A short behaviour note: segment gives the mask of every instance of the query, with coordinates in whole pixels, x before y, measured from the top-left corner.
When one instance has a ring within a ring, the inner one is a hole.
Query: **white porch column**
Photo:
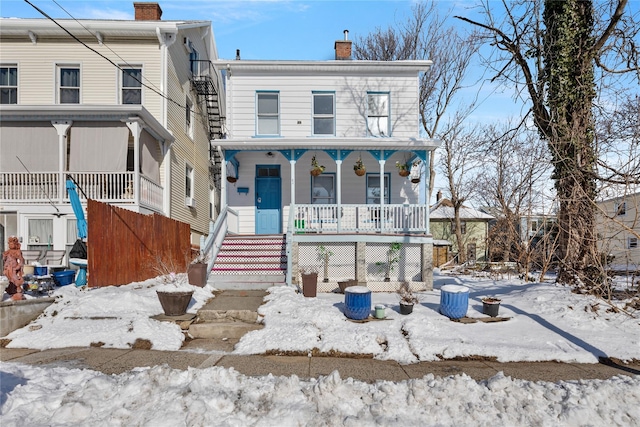
[[[140,135],[143,127],[139,119],[130,119],[125,123],[132,133],[134,140],[134,180],[133,184],[134,192],[134,204],[139,207],[140,203]]]
[[[384,211],[385,199],[384,172],[386,160],[383,159],[379,160],[380,170],[380,178],[379,182],[380,188],[380,210],[379,214],[380,228],[380,233],[383,233],[384,229],[385,218]]]
[[[58,195],[57,193],[58,203],[62,203],[64,198],[66,189],[65,170],[65,159],[67,151],[66,147],[67,137],[67,133],[73,122],[69,119],[64,121],[53,121],[51,122],[57,132],[59,145],[58,186]]]
[[[228,161],[224,156],[223,158],[221,168],[220,194],[220,211],[224,210],[227,206],[227,197],[227,173]]]
[[[429,197],[430,191],[429,185],[430,181],[430,159],[431,151],[425,151],[425,155],[423,176],[421,178],[424,185],[425,192],[424,197],[426,209],[426,215],[425,234],[430,234],[430,222],[429,211],[430,201]]]
[[[336,160],[336,202],[337,210],[336,214],[337,226],[337,232],[341,234],[341,218],[342,220],[341,211],[342,213],[341,204],[341,191],[342,187],[341,180],[342,180],[341,175],[341,169],[343,160],[339,159],[340,160]]]
[[[296,162],[294,155],[294,150],[291,150],[291,160],[289,160],[290,166],[290,209],[289,216],[297,214],[295,191],[296,192],[295,180],[296,174]],[[294,215],[293,222],[288,220],[288,224],[294,224],[295,229],[295,222],[298,218],[297,219]],[[291,231],[295,233],[295,230]]]

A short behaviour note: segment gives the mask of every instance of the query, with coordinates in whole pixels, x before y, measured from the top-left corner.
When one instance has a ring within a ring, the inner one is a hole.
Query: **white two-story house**
[[[336,60],[326,61],[219,60],[213,63],[225,75],[227,137],[216,142],[224,155],[221,204],[227,223],[213,231],[219,234],[235,234],[260,237],[277,236],[284,239],[282,257],[278,256],[275,270],[286,276],[285,282],[297,284],[303,269],[313,269],[319,272],[319,291],[331,291],[339,280],[353,279],[375,290],[392,290],[403,280],[423,289],[432,287],[432,239],[429,229],[429,212],[427,201],[428,168],[410,167],[417,163],[428,164],[437,142],[420,137],[419,114],[419,76],[431,66],[431,61],[357,61],[351,59],[351,44],[345,31],[344,40],[335,41]],[[224,248],[213,264],[214,275],[230,274],[234,269],[233,255],[225,252]],[[399,166],[407,164],[412,175],[402,176]],[[366,169],[355,173],[358,162]],[[238,270],[245,268],[235,262]],[[269,270],[262,265],[261,273]]]
[[[218,91],[220,77],[212,67],[217,55],[210,21],[163,21],[158,3],[134,3],[135,20],[0,19],[0,236],[4,245],[9,235],[18,235],[22,241],[22,250],[68,250],[76,238],[75,218],[64,182],[69,176],[77,183],[83,204],[90,198],[142,213],[157,213],[191,224],[192,244],[197,245],[201,236],[207,233],[219,200],[220,163],[215,164],[216,157],[210,141],[220,137],[224,103]]]

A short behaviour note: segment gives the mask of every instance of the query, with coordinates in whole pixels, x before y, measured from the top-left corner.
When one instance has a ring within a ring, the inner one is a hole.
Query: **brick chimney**
[[[134,2],[135,20],[146,20],[157,21],[161,20],[162,10],[159,4],[154,2]]]
[[[348,39],[348,35],[349,31],[344,29],[344,40],[337,40],[334,45],[335,51],[335,60],[351,60],[352,46],[352,42]]]

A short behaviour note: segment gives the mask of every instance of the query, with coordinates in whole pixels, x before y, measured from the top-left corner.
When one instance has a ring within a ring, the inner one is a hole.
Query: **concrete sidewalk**
[[[366,382],[374,382],[378,380],[399,381],[422,377],[430,373],[442,377],[464,373],[477,380],[487,379],[501,371],[509,377],[535,381],[551,381],[589,379],[605,379],[618,375],[640,375],[640,362],[627,365],[610,361],[598,364],[559,363],[553,362],[518,362],[504,363],[474,360],[465,361],[451,360],[403,365],[396,362],[361,358],[287,356],[275,356],[259,355],[245,356],[216,351],[203,350],[207,347],[206,340],[194,340],[201,341],[197,347],[192,346],[179,351],[164,351],[131,349],[69,348],[40,351],[29,349],[0,349],[0,361],[18,363],[98,370],[106,374],[119,374],[137,367],[147,367],[166,364],[175,369],[219,367],[230,368],[249,376],[262,376],[270,374],[281,376],[295,375],[304,379],[327,375],[337,370],[343,379],[349,377]]]

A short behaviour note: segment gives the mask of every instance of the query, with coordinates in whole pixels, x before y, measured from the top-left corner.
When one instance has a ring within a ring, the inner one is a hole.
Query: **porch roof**
[[[2,121],[40,121],[61,120],[84,121],[117,121],[124,122],[138,118],[142,120],[145,128],[155,137],[162,141],[171,143],[176,139],[144,106],[131,104],[123,105],[89,105],[75,104],[53,105],[6,105],[0,105],[0,117]]]
[[[224,150],[251,151],[265,151],[295,149],[318,150],[335,150],[339,149],[352,150],[383,150],[406,151],[433,151],[441,145],[441,141],[430,139],[385,137],[381,138],[366,137],[358,138],[321,138],[245,138],[216,140],[212,142]]]

